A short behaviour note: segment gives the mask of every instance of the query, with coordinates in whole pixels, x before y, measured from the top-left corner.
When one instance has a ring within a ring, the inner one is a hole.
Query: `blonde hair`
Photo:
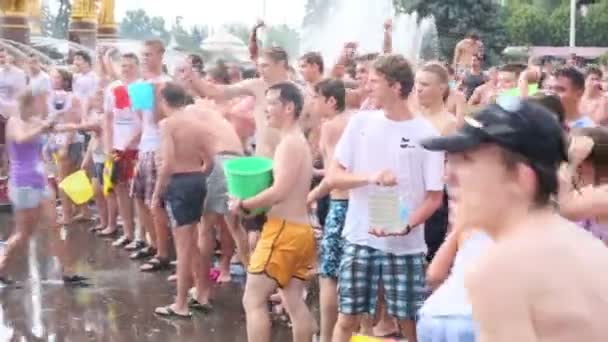
[[[446,85],[446,90],[443,96],[443,101],[446,102],[450,94],[450,89],[448,85],[449,83],[449,72],[445,66],[438,62],[429,62],[424,65],[420,70],[422,72],[428,72],[433,74],[437,76],[441,83]]]

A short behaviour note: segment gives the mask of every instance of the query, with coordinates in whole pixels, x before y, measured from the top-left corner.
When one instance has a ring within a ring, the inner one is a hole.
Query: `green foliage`
[[[59,8],[56,16],[51,20],[54,20],[54,24],[52,26],[52,36],[56,38],[60,38],[64,39],[67,38],[68,27],[71,10],[71,2],[68,0],[59,0]]]
[[[300,54],[299,48],[300,42],[300,35],[298,31],[284,24],[276,26],[273,26],[266,28],[267,32],[265,41],[263,42],[263,46],[280,46],[284,48],[287,52],[290,58],[298,58]]]
[[[505,23],[509,39],[509,44],[517,46],[544,45],[550,44],[551,38],[548,34],[551,26],[545,11],[541,8],[526,4],[522,4],[513,9],[509,13],[508,18]]]
[[[581,36],[580,45],[589,46],[608,46],[608,0],[603,0],[605,1],[588,6],[587,13],[582,22],[580,32]]]
[[[161,17],[151,17],[142,9],[137,9],[139,10],[127,11],[124,18],[120,23],[119,28],[120,36],[124,38],[139,40],[151,39],[156,38],[161,39],[166,43],[169,41],[170,33],[165,27],[165,20]]]

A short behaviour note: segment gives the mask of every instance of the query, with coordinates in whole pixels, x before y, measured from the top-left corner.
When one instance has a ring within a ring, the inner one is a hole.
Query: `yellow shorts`
[[[311,269],[315,262],[316,256],[316,243],[313,229],[310,225],[306,225],[291,223],[284,220],[269,218],[265,224],[262,231],[261,236],[253,253],[250,258],[250,263],[247,271],[252,274],[257,274],[264,273],[271,278],[277,281],[279,287],[282,288],[288,284],[291,278],[297,278],[301,280],[307,280],[311,273]]]

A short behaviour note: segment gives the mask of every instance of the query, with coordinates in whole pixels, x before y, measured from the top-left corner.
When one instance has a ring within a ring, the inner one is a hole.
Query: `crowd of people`
[[[484,70],[483,43],[472,33],[456,46],[454,62],[426,61],[416,65],[391,51],[391,23],[387,20],[382,53],[359,54],[356,42],[346,43],[338,61],[329,68],[320,53],[308,52],[297,58],[297,73],[282,47],[257,48],[256,32],[264,23],[254,26],[250,49],[256,72],[241,70],[238,65],[219,62],[206,69],[200,56],[192,55],[177,64],[170,75],[163,71],[164,44],[158,40],[143,41],[141,54],[101,48],[97,57],[77,51],[69,68],[43,67],[36,56],[30,56],[22,69],[8,62],[7,52],[0,49],[0,114],[6,118],[4,142],[15,228],[0,257],[0,281],[10,285],[7,268],[24,248],[41,221],[65,238],[75,221],[95,220],[91,232],[130,252],[130,259],[142,261],[141,272],[176,271],[166,280],[177,284],[175,301],[154,311],[161,317],[190,318],[193,311],[213,311],[213,282],[231,282],[230,263],[236,259],[248,269],[243,301],[249,341],[270,341],[272,336],[268,302],[281,306],[289,316],[294,342],[310,341],[316,333],[322,342],[348,342],[354,334],[385,337],[399,335],[411,342],[523,341],[603,341],[608,332],[603,320],[608,312],[608,278],[601,270],[608,261],[608,193],[606,189],[608,162],[608,88],[602,67],[531,60],[526,64],[508,64]],[[229,197],[224,169],[226,161],[252,155],[273,159],[273,185],[250,199]],[[386,190],[397,193],[403,227],[396,230],[372,226],[371,203]],[[55,185],[78,170],[85,170],[95,186],[94,205],[76,205]],[[152,110],[134,110],[127,87],[135,82],[152,84],[156,101]],[[319,283],[320,325],[316,324],[306,301],[307,283],[317,276]],[[63,280],[72,286],[87,282],[86,275],[76,274],[66,261]],[[217,280],[209,277],[217,248],[221,249]]]

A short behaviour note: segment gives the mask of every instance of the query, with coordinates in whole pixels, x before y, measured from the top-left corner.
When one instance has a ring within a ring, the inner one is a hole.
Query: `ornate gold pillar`
[[[118,37],[118,26],[115,20],[115,0],[100,0],[100,5],[98,19],[98,39],[113,39]]]
[[[0,36],[3,38],[13,40],[25,44],[29,44],[30,29],[28,23],[27,0],[0,0],[0,10],[2,11],[2,15],[0,18]]]
[[[42,0],[29,0],[27,10],[30,30],[30,34],[34,36],[38,36],[42,35],[42,31],[41,27],[42,23],[42,16],[41,18],[42,10]]]
[[[95,48],[97,36],[97,21],[96,0],[72,0],[72,5],[68,36],[69,40],[73,41],[91,48]]]

